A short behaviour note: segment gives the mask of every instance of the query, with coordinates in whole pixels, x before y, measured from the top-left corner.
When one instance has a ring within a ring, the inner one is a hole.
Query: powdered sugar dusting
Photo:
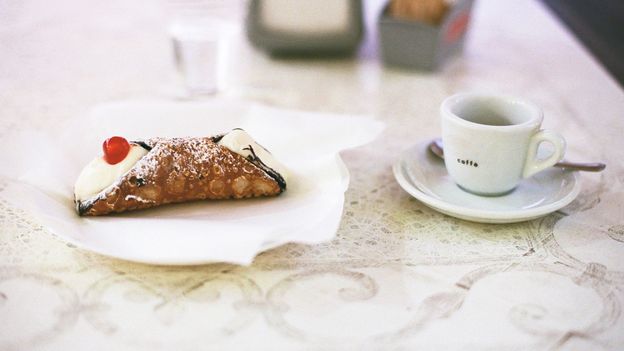
[[[136,162],[132,168],[107,188],[92,199],[85,201],[76,201],[79,214],[103,214],[128,210],[146,208],[169,203],[206,199],[243,198],[257,196],[274,196],[285,190],[275,178],[273,174],[267,171],[262,163],[250,156],[246,158],[215,142],[219,137],[181,138],[159,138],[135,142],[150,151]]]
[[[228,154],[219,150],[220,146],[214,143],[211,138],[207,137],[203,138],[162,138],[150,138],[144,142],[153,148],[147,155],[137,162],[134,168],[137,177],[147,176],[155,171],[159,167],[164,167],[173,173],[183,172],[186,177],[199,177],[206,171],[206,164],[231,166],[235,164],[235,159]],[[169,165],[162,165],[165,155],[168,157],[173,156],[173,162]],[[184,167],[180,167],[180,162],[184,162]]]
[[[152,203],[155,201],[145,199],[139,196],[133,195],[128,195],[124,197],[126,201],[133,200],[144,203]]]

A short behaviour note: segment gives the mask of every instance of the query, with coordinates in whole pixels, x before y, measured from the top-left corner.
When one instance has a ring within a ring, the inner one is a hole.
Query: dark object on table
[[[290,1],[278,0],[250,0],[247,18],[247,36],[253,45],[275,56],[333,56],[350,55],[357,49],[363,34],[362,4],[361,0]]]
[[[619,83],[624,88],[624,2],[620,0],[589,1],[585,0],[542,0],[572,31],[580,40],[601,62]]]
[[[382,57],[385,64],[389,66],[396,66],[410,69],[433,70],[437,69],[449,58],[457,54],[462,50],[474,0],[461,0],[447,10],[439,25],[395,17],[390,14],[390,5],[385,8],[379,18],[379,27]]]

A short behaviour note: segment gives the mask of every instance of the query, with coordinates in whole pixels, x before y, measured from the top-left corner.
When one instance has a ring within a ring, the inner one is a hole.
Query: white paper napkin
[[[26,132],[0,140],[3,150],[10,148],[16,152],[0,154],[0,175],[9,181],[0,196],[37,217],[50,231],[77,246],[113,257],[154,264],[196,264],[212,262],[250,263],[259,252],[288,242],[319,243],[333,238],[340,221],[349,175],[337,152],[372,141],[383,130],[383,123],[366,116],[350,116],[286,110],[231,100],[216,99],[204,102],[128,101],[97,106],[88,117],[70,121],[62,137],[40,132]],[[287,191],[275,198],[192,202],[104,217],[80,217],[75,213],[73,201],[73,184],[81,169],[94,157],[101,155],[101,141],[113,135],[121,135],[130,140],[158,136],[205,136],[228,131],[236,127],[244,128],[291,170]]]

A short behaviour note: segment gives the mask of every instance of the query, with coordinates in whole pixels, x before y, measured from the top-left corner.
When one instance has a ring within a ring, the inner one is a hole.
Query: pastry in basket
[[[265,148],[258,144],[243,129],[235,129],[226,134],[209,137],[167,138],[153,138],[141,141],[128,142],[122,137],[113,137],[106,140],[103,145],[104,155],[93,160],[82,170],[74,187],[74,196],[76,208],[79,215],[95,216],[153,207],[165,204],[207,199],[236,199],[253,197],[278,195],[286,189],[286,176],[285,169]]]

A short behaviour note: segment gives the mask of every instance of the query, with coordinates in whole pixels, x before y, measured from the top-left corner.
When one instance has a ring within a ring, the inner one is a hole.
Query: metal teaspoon
[[[591,172],[599,172],[605,169],[606,165],[603,163],[595,162],[597,163],[580,163],[564,161],[556,163],[553,167],[565,168],[566,169],[582,171]],[[430,152],[442,159],[444,158],[444,151],[441,138],[435,138],[429,143],[428,147]]]

